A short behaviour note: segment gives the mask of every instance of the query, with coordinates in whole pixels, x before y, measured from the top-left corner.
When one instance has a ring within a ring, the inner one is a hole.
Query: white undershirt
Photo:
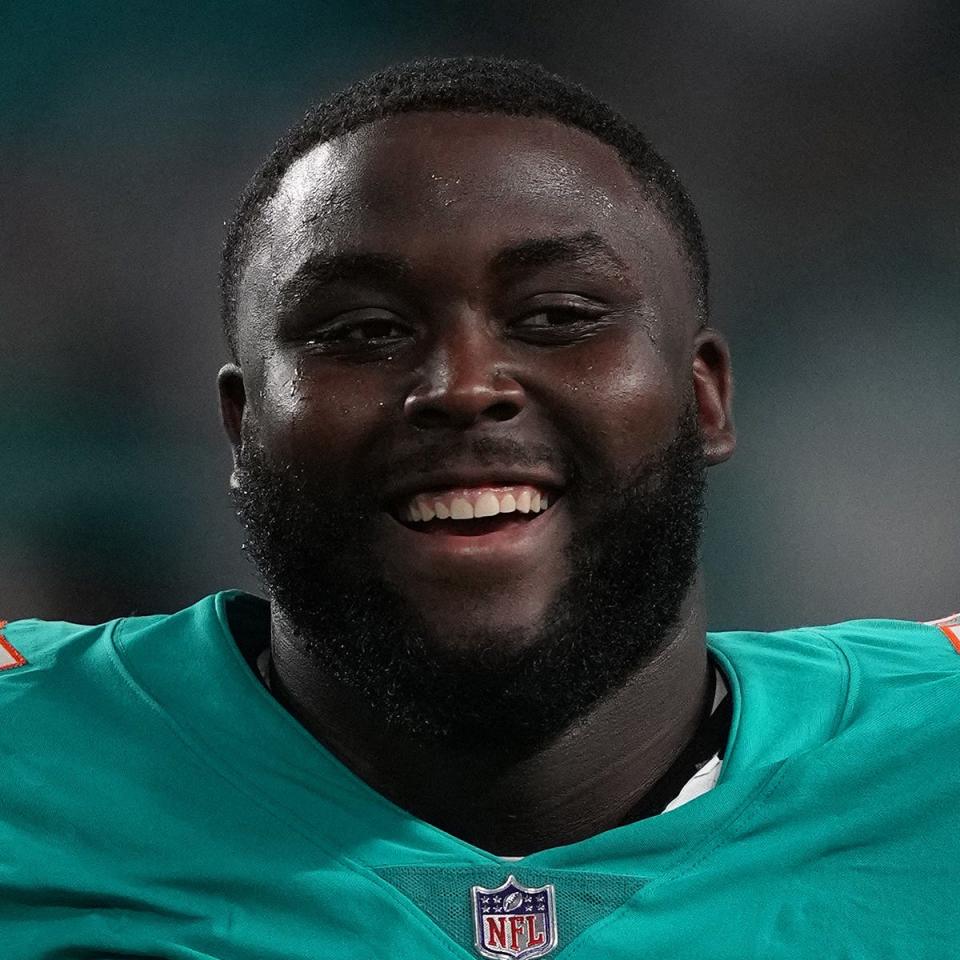
[[[717,753],[712,758],[706,762],[682,788],[675,798],[664,807],[663,813],[669,812],[710,791],[716,784],[722,768],[722,761]]]
[[[685,783],[675,798],[667,804],[661,812],[665,813],[675,809],[708,792],[716,785],[720,775],[722,764],[719,754],[714,754],[711,758],[698,768],[697,772]],[[715,694],[711,711],[712,715],[729,692],[722,671],[715,669]]]

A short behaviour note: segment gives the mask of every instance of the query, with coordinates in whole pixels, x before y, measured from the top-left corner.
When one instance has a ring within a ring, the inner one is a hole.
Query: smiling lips
[[[411,497],[400,506],[399,516],[407,522],[426,523],[432,520],[470,520],[514,513],[533,515],[541,513],[549,507],[551,495],[541,488],[527,484],[517,485],[480,486],[452,488],[422,493]]]

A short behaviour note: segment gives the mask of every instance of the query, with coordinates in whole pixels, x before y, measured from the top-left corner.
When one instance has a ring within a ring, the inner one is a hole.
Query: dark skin
[[[263,216],[238,292],[238,360],[219,374],[223,419],[235,453],[254,435],[272,458],[311,470],[346,493],[378,464],[408,457],[427,438],[505,437],[532,449],[590,437],[583,464],[627,474],[671,440],[685,406],[694,401],[708,464],[724,461],[734,448],[729,355],[721,335],[699,323],[694,282],[676,230],[655,207],[612,148],[577,130],[543,119],[433,113],[388,117],[313,150],[291,167]],[[696,730],[709,681],[702,591],[697,580],[686,597],[680,619],[649,662],[572,727],[521,760],[505,760],[403,735],[323,675],[295,641],[282,612],[274,607],[272,629],[274,694],[311,732],[369,785],[415,815],[491,852],[517,855],[579,840],[616,825],[659,777]],[[568,570],[565,549],[592,509],[554,465],[523,471],[455,458],[414,477],[382,476],[383,509],[358,533],[381,573],[428,625],[432,643],[469,651],[499,635],[508,643],[531,643]],[[506,481],[549,487],[553,505],[519,536],[431,537],[397,519],[406,497],[425,488],[490,486]]]

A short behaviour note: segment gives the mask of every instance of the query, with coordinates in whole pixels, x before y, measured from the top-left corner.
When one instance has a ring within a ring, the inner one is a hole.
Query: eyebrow
[[[278,296],[278,303],[282,309],[296,303],[308,294],[341,281],[398,282],[409,276],[411,268],[408,262],[401,258],[384,254],[365,252],[345,252],[329,255],[320,253],[311,255],[300,265],[292,276],[281,285]]]
[[[413,272],[411,264],[403,258],[387,254],[357,251],[332,254],[317,253],[309,256],[279,289],[278,302],[281,311],[293,307],[308,295],[341,281],[380,283],[396,283],[408,279]],[[492,264],[494,272],[505,273],[520,269],[601,259],[623,270],[627,270],[626,265],[609,244],[592,230],[571,235],[559,235],[528,239],[497,252]]]
[[[502,250],[494,259],[493,268],[500,272],[508,272],[516,269],[577,262],[578,261],[604,259],[622,270],[627,270],[626,264],[600,235],[591,230],[572,235],[559,235],[527,240]]]

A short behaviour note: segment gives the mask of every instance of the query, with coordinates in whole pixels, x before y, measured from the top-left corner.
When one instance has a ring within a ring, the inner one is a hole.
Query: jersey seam
[[[682,877],[700,866],[727,841],[733,831],[748,829],[761,815],[764,803],[780,789],[783,781],[791,768],[791,761],[797,756],[795,754],[781,760],[774,774],[764,785],[753,806],[729,824],[713,845],[706,849],[697,860],[684,865],[685,869],[656,879],[670,879]],[[830,732],[824,739],[824,744],[833,739],[843,728],[853,704],[858,685],[859,666],[838,643],[818,629],[809,628],[812,635],[822,640],[834,655],[842,673],[842,699],[836,710]],[[638,892],[638,897],[646,892],[645,888]]]
[[[731,727],[725,747],[723,760],[717,781],[713,789],[725,782],[730,770],[735,768],[734,760],[739,742],[742,714],[742,705],[743,701],[741,681],[733,662],[720,648],[709,647],[709,653],[723,666],[722,673],[730,695],[733,699],[734,712],[731,718]]]
[[[833,653],[841,670],[842,678],[841,701],[837,707],[831,731],[828,739],[832,739],[845,727],[854,706],[855,697],[859,687],[859,663],[846,652],[841,645],[819,629],[812,629],[812,633],[824,642]]]
[[[695,849],[679,863],[655,876],[615,911],[585,930],[570,944],[564,948],[565,953],[575,947],[579,954],[590,945],[586,940],[581,945],[581,939],[617,920],[621,912],[659,888],[663,883],[684,877],[699,867],[729,841],[731,836],[751,823],[759,816],[764,802],[775,790],[789,767],[788,757],[774,765],[771,773],[750,794],[713,836],[705,841],[699,852]],[[853,667],[842,648],[819,630],[811,629],[812,636],[825,642],[826,648],[832,653],[842,678],[838,698],[840,702],[836,709],[826,741],[835,737],[850,707]],[[742,710],[742,692],[739,678],[731,660],[720,649],[711,649],[711,653],[727,667],[727,681],[734,680],[737,686],[735,726],[728,745],[728,756],[732,756],[736,739],[739,735]],[[723,767],[720,779],[714,790],[723,778]]]
[[[781,761],[772,767],[771,771],[748,795],[712,837],[707,838],[698,852],[696,848],[690,852],[694,859],[687,857],[674,869],[668,868],[648,881],[632,896],[615,910],[583,931],[569,944],[563,948],[564,954],[572,957],[589,949],[592,936],[620,919],[621,914],[666,882],[682,877],[700,866],[726,842],[741,822],[749,824],[751,816],[755,818],[764,798],[775,786],[784,773],[785,761]]]
[[[122,635],[129,618],[123,618],[113,623],[107,638],[116,655],[115,669],[125,684],[159,716],[191,754],[200,761],[202,766],[210,770],[266,813],[273,820],[279,810],[287,826],[332,860],[360,875],[388,897],[446,952],[460,960],[471,955],[451,939],[427,914],[420,910],[394,887],[378,876],[372,868],[330,850],[313,836],[313,832],[300,824],[295,816],[281,804],[276,804],[257,795],[238,782],[217,763],[198,750],[191,735],[148,691],[137,679],[124,653]]]

